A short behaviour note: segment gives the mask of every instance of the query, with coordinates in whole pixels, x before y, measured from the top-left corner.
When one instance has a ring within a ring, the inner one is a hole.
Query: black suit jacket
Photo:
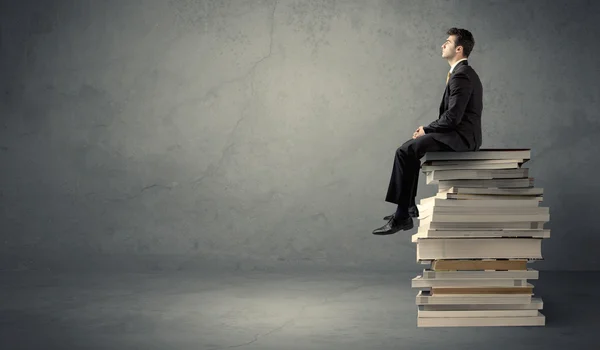
[[[458,63],[454,68],[447,85],[440,106],[438,119],[432,122],[424,128],[425,134],[435,133],[435,139],[447,145],[455,151],[473,151],[478,150],[481,146],[482,142],[481,119],[483,107],[482,96],[483,98],[483,89],[479,77],[472,67],[465,60]]]

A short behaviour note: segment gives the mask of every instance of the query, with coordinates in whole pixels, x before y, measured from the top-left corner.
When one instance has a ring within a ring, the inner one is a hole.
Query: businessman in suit
[[[443,151],[478,151],[482,143],[481,118],[483,107],[482,97],[483,91],[481,82],[477,74],[468,62],[468,58],[474,46],[474,38],[467,29],[451,28],[447,32],[448,37],[441,47],[442,51],[442,58],[446,59],[450,67],[446,81],[446,86],[440,106],[438,119],[425,126],[419,126],[411,138],[396,150],[391,176],[385,201],[396,204],[397,208],[395,213],[384,217],[388,222],[383,226],[374,230],[373,235],[386,235],[393,234],[401,230],[408,230],[414,227],[412,217],[420,216],[415,204],[415,199],[421,163],[420,159],[428,152]]]

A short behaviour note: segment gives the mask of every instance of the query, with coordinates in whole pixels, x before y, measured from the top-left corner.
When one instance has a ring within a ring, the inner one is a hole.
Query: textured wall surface
[[[346,266],[415,269],[415,245],[409,241],[415,230],[386,237],[371,236],[371,230],[384,224],[382,217],[396,209],[384,200],[395,151],[418,127],[436,119],[448,65],[439,54],[449,26],[465,27],[473,32],[476,42],[470,61],[484,84],[483,147],[532,148],[531,174],[546,192],[544,206],[550,206],[552,238],[543,242],[544,261],[536,264],[539,269],[600,269],[600,233],[596,221],[600,188],[595,178],[600,147],[600,98],[598,2],[584,1],[241,1],[120,0],[116,1],[1,1],[0,206],[0,255],[3,269],[27,269],[48,266],[75,267],[103,267],[184,268],[218,261],[239,266],[311,263]],[[418,199],[435,193],[421,176]]]

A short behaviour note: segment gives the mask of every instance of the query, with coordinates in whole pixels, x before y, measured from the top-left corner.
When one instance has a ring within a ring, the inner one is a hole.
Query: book
[[[431,217],[420,219],[419,228],[424,230],[437,229],[464,230],[495,230],[518,229],[543,229],[544,223],[547,221],[531,222],[527,221],[517,222],[432,222]]]
[[[498,196],[498,199],[501,199],[500,196],[512,196],[516,195],[523,196],[539,196],[543,195],[543,188],[528,187],[530,188],[490,188],[480,187],[478,188],[454,186],[456,187],[451,187],[444,191],[437,192],[441,194],[443,193],[450,194],[468,194],[487,195],[491,195]]]
[[[431,270],[436,272],[441,271],[500,271],[525,271],[527,268],[528,259],[489,259],[480,259],[476,260],[470,259],[456,259],[450,260],[444,259],[436,260],[431,262]]]
[[[411,238],[413,243],[417,243],[418,239],[429,238],[550,238],[550,229],[509,229],[473,230],[440,229],[424,229],[424,227],[419,227],[417,233],[413,234]]]
[[[426,172],[426,184],[434,184],[440,181],[455,180],[478,180],[485,179],[489,180],[498,179],[527,179],[529,176],[529,169],[525,168],[518,168],[514,169],[506,169],[476,170],[455,169],[453,170],[434,170]]]
[[[428,218],[431,222],[445,222],[449,223],[456,222],[486,222],[490,223],[501,222],[530,222],[549,221],[549,208],[545,207],[508,207],[504,206],[492,207],[480,207],[437,206],[427,208],[419,209],[419,219],[424,219]]]
[[[441,295],[476,295],[483,294],[490,295],[507,294],[532,295],[534,286],[531,283],[526,286],[514,287],[489,287],[485,286],[481,287],[467,287],[463,286],[459,287],[432,287],[430,288],[432,296]]]
[[[416,305],[456,305],[499,304],[530,304],[532,300],[532,294],[447,294],[433,295],[432,292],[420,290],[416,297]]]
[[[436,288],[447,287],[452,288],[475,287],[518,287],[527,285],[527,279],[496,278],[465,278],[461,279],[457,278],[448,279],[438,278],[426,278],[420,275],[414,278],[413,278],[411,286],[414,288]]]
[[[444,311],[484,311],[507,310],[539,310],[543,309],[543,300],[538,297],[532,297],[528,303],[516,304],[426,304],[418,305],[418,310],[443,312]]]
[[[472,269],[464,271],[450,270],[449,271],[429,269],[424,269],[422,273],[422,278],[430,280],[456,280],[454,279],[463,280],[496,279],[539,279],[539,271],[529,268],[528,269],[506,270],[488,270]]]
[[[476,179],[454,180],[441,180],[437,182],[441,191],[448,190],[453,187],[485,188],[511,189],[521,189],[534,187],[534,178],[525,178],[523,179],[519,178],[517,179]]]
[[[491,160],[514,159],[520,159],[529,160],[531,157],[531,149],[514,149],[488,148],[486,149],[481,149],[477,151],[457,152],[447,152],[443,151],[439,152],[427,152],[421,160],[425,162],[445,160]]]
[[[418,317],[417,322],[417,327],[474,327],[497,326],[545,326],[545,315],[538,311],[536,316],[498,316],[494,317],[490,316],[480,317]]]
[[[505,199],[499,200],[493,197],[487,198],[480,198],[477,200],[461,200],[438,197],[438,196],[429,197],[421,199],[419,204],[417,204],[419,211],[427,209],[431,207],[473,207],[477,208],[484,207],[509,207],[513,208],[518,207],[540,207],[540,200],[535,197],[527,197],[523,199],[515,199],[509,196]]]
[[[501,160],[495,161],[485,160],[481,161],[481,160],[457,162],[453,161],[441,161],[425,163],[421,165],[421,171],[425,173],[437,170],[478,170],[501,169],[517,169],[523,164],[524,160],[522,158],[517,160]]]
[[[418,239],[417,246],[417,261],[422,260],[457,259],[479,259],[483,258],[504,259],[542,259],[541,244],[543,239],[533,238],[471,238],[457,239],[435,238],[433,239]]]

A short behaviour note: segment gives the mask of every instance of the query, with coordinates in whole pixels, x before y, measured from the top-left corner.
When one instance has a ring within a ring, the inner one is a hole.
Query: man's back
[[[481,147],[482,141],[481,121],[483,106],[483,88],[479,76],[471,66],[467,64],[462,64],[457,66],[453,75],[462,75],[467,77],[472,87],[471,93],[463,115],[460,121],[456,127],[456,130],[463,139],[469,144],[469,148],[477,150]],[[447,109],[450,98],[448,88],[444,98],[444,111],[440,111],[440,115]]]

